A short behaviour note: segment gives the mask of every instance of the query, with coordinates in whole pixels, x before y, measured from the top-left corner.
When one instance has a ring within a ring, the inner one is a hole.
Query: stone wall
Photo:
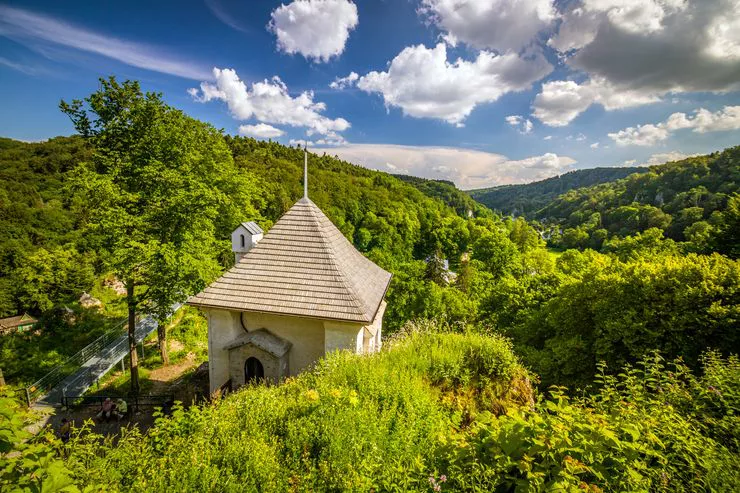
[[[245,364],[248,358],[253,357],[259,360],[263,367],[265,380],[269,383],[275,384],[280,382],[281,379],[289,375],[289,366],[287,353],[281,359],[252,345],[246,345],[229,350],[229,371],[233,389],[235,389],[245,384]]]

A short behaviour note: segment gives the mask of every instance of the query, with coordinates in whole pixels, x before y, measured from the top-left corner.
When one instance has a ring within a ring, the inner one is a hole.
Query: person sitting
[[[119,398],[116,402],[116,408],[115,412],[116,416],[119,421],[126,416],[128,410],[128,406],[126,401],[122,398]]]
[[[66,418],[62,418],[61,422],[61,426],[59,430],[59,435],[63,443],[67,443],[69,441],[71,434],[71,422]]]
[[[109,396],[103,402],[101,407],[101,411],[95,417],[99,419],[105,419],[107,423],[109,421],[115,409],[115,405]]]

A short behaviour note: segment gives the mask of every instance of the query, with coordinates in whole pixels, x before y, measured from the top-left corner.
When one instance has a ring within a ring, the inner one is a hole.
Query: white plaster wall
[[[373,342],[367,341],[366,347],[368,348],[368,352],[375,352],[380,351],[382,344],[382,322],[385,310],[387,305],[385,301],[383,301],[380,306],[373,322],[364,328],[369,332],[369,337],[373,338]]]
[[[238,337],[242,332],[238,319],[238,313],[222,310],[210,309],[206,311],[208,322],[209,373],[210,391],[211,393],[215,391],[228,381],[230,377],[229,366],[229,352],[223,347]]]
[[[363,333],[363,328],[360,324],[356,324],[328,321],[324,321],[325,333],[325,353],[327,354],[333,351],[340,350],[349,350],[358,353],[362,353]]]
[[[242,318],[249,332],[263,328],[292,343],[288,356],[289,375],[295,375],[308,368],[326,354],[336,350],[350,350],[358,354],[362,353],[365,335],[369,332],[374,339],[374,350],[379,351],[381,343],[382,318],[387,304],[383,302],[372,324],[364,327],[359,324],[248,312],[244,313],[213,309],[206,310],[209,328],[209,371],[210,389],[213,393],[230,379],[229,351],[223,348],[243,333]]]
[[[321,320],[247,312],[242,315],[249,332],[262,328],[266,329],[275,335],[292,343],[292,347],[288,353],[288,363],[290,375],[294,375],[308,368],[324,355],[325,347],[324,327]]]
[[[235,254],[235,261],[238,263],[241,258],[263,238],[263,234],[252,235],[244,226],[240,225],[232,232],[231,238],[232,242],[232,250]],[[245,239],[245,244],[243,248],[241,245],[241,235],[244,235]]]

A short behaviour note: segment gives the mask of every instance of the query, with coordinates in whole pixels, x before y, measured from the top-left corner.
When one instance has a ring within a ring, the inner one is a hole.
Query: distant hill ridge
[[[619,168],[601,167],[586,169],[576,170],[554,177],[532,183],[517,185],[506,185],[482,189],[469,190],[467,192],[473,199],[489,208],[507,215],[517,215],[532,216],[537,211],[543,208],[560,195],[573,189],[591,186],[624,178],[634,173],[642,173],[647,172],[649,168],[639,167],[625,167]]]
[[[461,216],[472,215],[479,215],[486,208],[465,192],[458,189],[453,182],[446,180],[441,180],[427,179],[410,175],[394,174],[393,176],[415,187],[428,196],[439,199],[452,208]]]

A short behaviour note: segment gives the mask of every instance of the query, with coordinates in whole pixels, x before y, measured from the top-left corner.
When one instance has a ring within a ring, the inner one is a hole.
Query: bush
[[[0,389],[0,493],[33,491],[46,492],[75,492],[80,491],[75,485],[70,472],[59,456],[58,449],[60,445],[47,429],[35,436],[25,430],[31,417],[27,411],[20,406],[17,400],[6,394]]]
[[[693,377],[686,366],[677,360],[668,371],[658,355],[644,359],[639,368],[628,368],[616,378],[602,372],[598,380],[600,391],[591,397],[569,398],[562,388],[553,387],[549,399],[539,402],[536,410],[516,409],[501,417],[481,415],[469,432],[453,435],[447,450],[449,464],[445,469],[454,490],[475,491],[733,491],[740,482],[740,459],[737,453],[737,414],[739,410],[737,398],[740,387],[737,357],[723,360],[714,352],[704,358],[704,377]]]

